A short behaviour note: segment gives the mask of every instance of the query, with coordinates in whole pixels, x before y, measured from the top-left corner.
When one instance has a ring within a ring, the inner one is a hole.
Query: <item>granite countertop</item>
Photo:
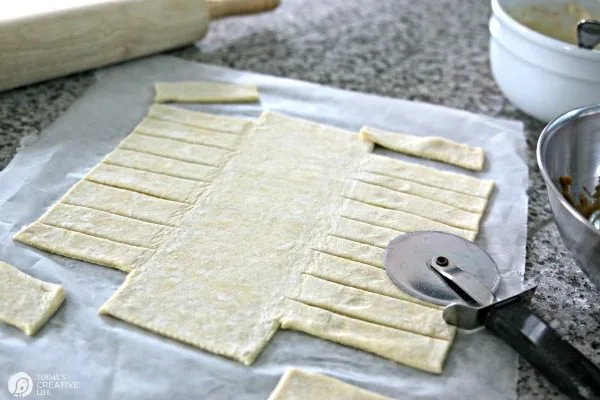
[[[488,62],[488,36],[487,24],[490,13],[489,1],[433,0],[381,0],[374,2],[355,0],[283,0],[283,5],[275,13],[224,20],[213,23],[208,34],[201,43],[171,52],[174,56],[246,70],[309,81],[341,88],[412,100],[431,102],[474,112],[520,120],[526,125],[530,176],[526,279],[539,281],[539,287],[532,301],[533,308],[561,334],[594,362],[600,365],[600,293],[578,268],[561,241],[548,204],[544,184],[535,161],[535,145],[543,124],[521,113],[502,96],[491,75]],[[92,73],[86,72],[0,94],[0,168],[4,168],[14,155],[23,136],[37,134],[49,124],[94,82]],[[564,397],[522,359],[519,366],[518,399],[559,399]]]

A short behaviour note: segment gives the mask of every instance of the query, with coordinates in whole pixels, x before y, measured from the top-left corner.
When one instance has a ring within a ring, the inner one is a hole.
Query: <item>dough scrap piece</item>
[[[0,321],[16,327],[29,336],[33,336],[49,319],[63,303],[65,296],[62,285],[49,283],[35,278],[4,262],[0,262]]]
[[[381,175],[413,181],[430,186],[456,192],[488,199],[491,194],[494,187],[494,182],[490,180],[486,180],[475,178],[465,175],[451,172],[438,170],[437,169],[373,154],[364,158],[361,170],[376,173]]]
[[[483,170],[485,154],[482,148],[477,147],[473,147],[444,138],[440,137],[423,137],[397,132],[391,132],[367,126],[360,130],[361,137],[365,140],[372,142],[388,149],[412,156],[421,157],[454,165],[467,169],[475,171],[479,171]]]
[[[38,222],[16,234],[16,239],[49,251],[131,272],[119,290],[101,307],[100,312],[160,334],[250,365],[280,327],[299,330],[376,354],[430,372],[439,373],[452,342],[452,330],[440,318],[440,307],[415,299],[395,287],[383,268],[384,243],[402,232],[423,229],[443,230],[474,238],[475,233],[407,212],[367,204],[384,198],[390,208],[397,207],[398,197],[417,196],[353,180],[356,184],[373,186],[374,190],[359,193],[362,202],[344,198],[344,189],[353,175],[380,168],[395,175],[402,169],[417,178],[423,167],[375,158],[369,153],[373,148],[353,133],[265,111],[257,122],[230,136],[239,137],[239,147],[212,170],[192,169],[193,162],[173,159],[197,155],[187,149],[203,147],[183,140],[134,134],[138,146],[168,142],[173,153],[159,155],[119,148],[92,171]],[[154,107],[150,110],[179,125],[219,127],[221,132],[240,127],[240,121],[185,110]],[[426,168],[425,187],[433,182],[467,191],[470,196],[477,196],[489,188],[485,181]],[[411,313],[422,308],[416,327],[410,325]],[[183,172],[169,170],[168,165],[194,175],[194,179],[177,177]],[[382,315],[384,309],[394,309],[403,315]],[[465,210],[439,203],[444,207],[465,214]],[[207,182],[197,179],[204,173],[212,174]],[[152,146],[152,152],[165,151],[161,145]],[[389,197],[379,196],[382,191],[393,193]],[[344,301],[335,303],[338,292]],[[358,310],[353,303],[365,306]]]
[[[295,330],[366,351],[415,368],[438,374],[442,372],[443,363],[451,346],[451,341],[433,338],[348,317],[288,299],[285,313],[281,320],[282,329]]]
[[[161,104],[152,104],[147,115],[151,118],[162,120],[175,122],[182,125],[188,125],[192,127],[222,132],[226,132],[238,134],[242,133],[251,123],[251,121],[225,116],[209,114]]]
[[[216,103],[238,103],[259,102],[259,97],[258,88],[254,85],[248,85],[210,82],[188,81],[180,82],[159,82],[155,83],[155,102],[161,103],[166,102]]]
[[[306,372],[295,368],[288,368],[267,400],[297,400],[320,399],[369,400],[391,400],[390,398],[374,393],[331,377],[315,373]]]

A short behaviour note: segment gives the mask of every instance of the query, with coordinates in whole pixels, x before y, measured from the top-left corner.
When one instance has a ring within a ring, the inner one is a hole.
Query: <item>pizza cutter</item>
[[[495,293],[502,284],[499,271],[493,259],[482,249],[470,241],[448,233],[429,231],[422,231],[402,235],[392,240],[386,248],[384,265],[388,275],[396,285],[409,294],[425,301],[445,306],[443,316],[447,323],[469,330],[485,326],[504,340],[524,357],[550,381],[572,399],[600,399],[600,370],[581,353],[558,335],[549,325],[530,311],[526,304],[535,290],[533,286],[506,298],[498,298]]]

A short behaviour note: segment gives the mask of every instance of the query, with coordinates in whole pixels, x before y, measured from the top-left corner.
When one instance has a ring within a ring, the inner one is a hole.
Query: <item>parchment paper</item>
[[[460,332],[441,376],[421,372],[369,354],[300,333],[280,331],[253,365],[249,367],[134,327],[118,320],[98,315],[97,310],[123,282],[125,273],[52,255],[14,242],[11,238],[21,227],[34,221],[130,132],[146,112],[153,99],[152,82],[160,80],[206,80],[258,84],[262,104],[187,106],[194,109],[256,118],[262,109],[270,109],[356,131],[364,124],[423,135],[442,135],[458,141],[484,147],[487,157],[486,171],[472,175],[496,180],[497,186],[478,241],[496,260],[505,280],[500,293],[501,297],[520,288],[524,266],[528,175],[525,157],[525,141],[520,124],[436,106],[334,89],[302,82],[188,62],[171,57],[159,56],[99,71],[97,83],[63,115],[42,133],[41,138],[21,151],[0,175],[0,258],[36,277],[64,285],[67,296],[65,304],[35,338],[29,338],[16,329],[0,324],[0,397],[11,398],[6,383],[9,375],[22,371],[32,376],[34,398],[46,388],[54,399],[148,399],[152,398],[205,399],[266,399],[287,366],[293,366],[328,374],[384,395],[405,399],[516,399],[517,356],[506,344],[483,330],[473,333]],[[49,388],[39,382],[71,381],[67,388]],[[443,164],[411,159],[445,169],[469,173]],[[396,153],[382,152],[399,158]]]

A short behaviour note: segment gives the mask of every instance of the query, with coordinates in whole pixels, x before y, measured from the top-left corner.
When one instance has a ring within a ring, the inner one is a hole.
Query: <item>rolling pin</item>
[[[9,5],[3,6],[0,18],[0,91],[85,70],[103,66],[194,43],[202,38],[207,32],[209,21],[229,16],[256,13],[273,9],[279,5],[279,0],[53,0],[40,2],[29,0],[18,0]]]

